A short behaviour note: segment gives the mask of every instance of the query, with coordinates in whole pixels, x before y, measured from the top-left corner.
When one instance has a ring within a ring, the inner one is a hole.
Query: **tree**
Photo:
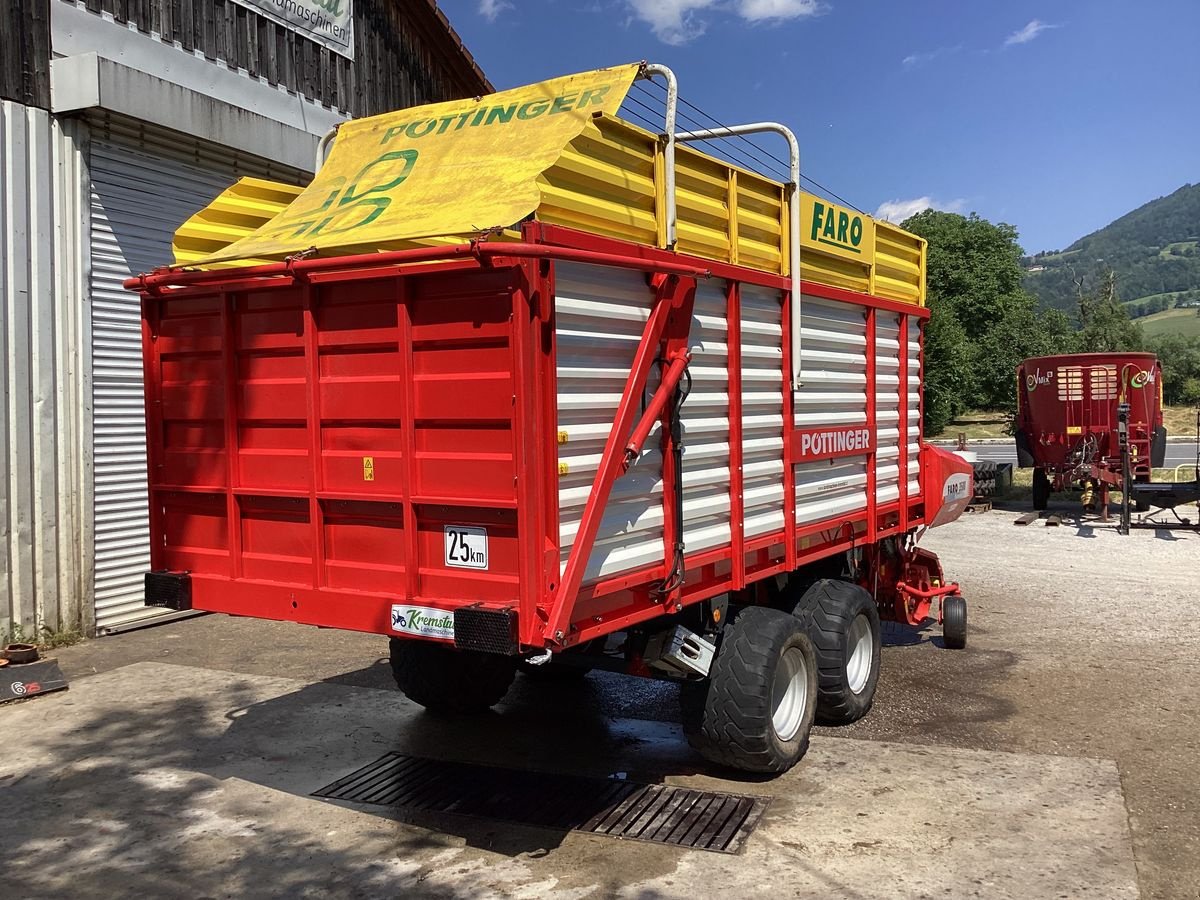
[[[930,209],[910,217],[901,226],[929,241],[927,264],[927,285],[931,302],[949,301],[962,324],[971,329],[985,330],[1004,315],[1013,297],[1028,298],[1022,288],[1021,251],[1014,226],[1004,224],[994,224],[974,214],[967,216]]]
[[[953,417],[972,407],[994,410],[1014,410],[1016,401],[1015,366],[1029,356],[1061,352],[1074,348],[1069,323],[1061,313],[1037,313],[1035,299],[1022,289],[1021,249],[1013,226],[992,223],[973,214],[969,216],[928,210],[905,220],[903,227],[927,239],[928,303],[931,313],[926,346],[926,434],[938,434]]]
[[[1169,405],[1187,405],[1200,404],[1200,338],[1189,338],[1178,335],[1164,335],[1150,341],[1148,348],[1156,354],[1163,368],[1163,392],[1164,402]]]
[[[1081,327],[1078,337],[1078,347],[1083,352],[1110,352],[1140,350],[1145,345],[1141,326],[1131,321],[1127,311],[1118,299],[1116,274],[1111,268],[1103,271],[1099,286],[1092,292],[1085,291],[1083,278],[1078,279],[1078,308]]]

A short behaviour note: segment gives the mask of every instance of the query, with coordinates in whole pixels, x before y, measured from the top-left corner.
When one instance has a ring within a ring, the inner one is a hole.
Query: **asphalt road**
[[[981,460],[992,460],[1003,463],[1016,463],[1015,444],[1010,441],[995,443],[980,441],[968,441],[969,450],[976,452]],[[1171,468],[1182,465],[1195,463],[1197,455],[1197,444],[1193,441],[1170,441],[1167,445],[1165,466]],[[936,442],[944,446],[953,445],[953,442]]]

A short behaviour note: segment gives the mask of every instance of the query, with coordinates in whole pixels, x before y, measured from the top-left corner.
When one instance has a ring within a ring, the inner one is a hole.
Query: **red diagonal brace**
[[[588,501],[584,509],[576,536],[544,630],[546,640],[561,645],[565,643],[576,598],[613,485],[623,471],[625,450],[636,413],[652,366],[660,351],[660,344],[670,314],[695,292],[695,279],[662,274],[652,277],[656,298],[640,340],[602,456]]]
[[[633,432],[625,448],[625,456],[621,467],[622,474],[627,471],[636,459],[651,431],[661,416],[663,408],[678,384],[690,360],[690,354],[682,353],[674,356],[663,375],[661,382]]]

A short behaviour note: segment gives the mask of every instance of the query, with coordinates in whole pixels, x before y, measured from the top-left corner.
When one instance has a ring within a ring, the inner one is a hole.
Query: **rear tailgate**
[[[522,488],[531,503],[537,477],[518,481],[523,441],[538,432],[527,411],[537,408],[538,379],[518,376],[536,363],[527,342],[514,333],[529,317],[513,317],[514,302],[524,305],[520,267],[481,272],[455,267],[453,271],[366,280],[352,278],[262,290],[213,291],[143,299],[154,569],[190,573],[193,608],[367,631],[453,640],[453,618],[441,614],[472,604],[494,611],[514,609],[521,602],[522,567],[536,564],[517,540]]]

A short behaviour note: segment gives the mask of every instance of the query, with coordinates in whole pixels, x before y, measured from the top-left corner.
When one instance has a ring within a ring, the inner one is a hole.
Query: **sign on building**
[[[255,11],[350,59],[354,59],[352,9],[354,0],[234,0],[239,4]]]

